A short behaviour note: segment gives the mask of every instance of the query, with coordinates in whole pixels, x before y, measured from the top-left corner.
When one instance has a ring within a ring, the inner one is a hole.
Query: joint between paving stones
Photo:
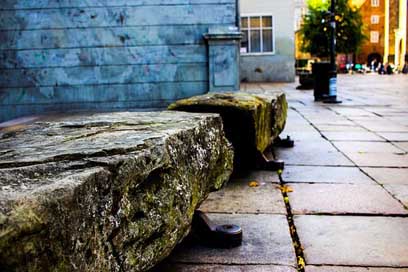
[[[309,264],[309,266],[320,267],[333,267],[352,268],[356,268],[371,269],[366,271],[370,271],[373,268],[380,269],[378,268],[385,269],[407,269],[408,267],[408,266],[374,266],[359,265],[347,264],[348,265],[340,264],[327,264],[324,263],[320,264]]]
[[[281,190],[282,195],[284,200],[285,206],[287,213],[286,217],[289,226],[289,230],[291,237],[293,246],[295,251],[297,264],[297,271],[300,272],[305,272],[305,259],[302,245],[301,244],[299,236],[294,221],[294,217],[290,203],[288,194],[285,190]],[[286,182],[283,180],[282,173],[278,172],[279,181],[281,186],[285,186]]]

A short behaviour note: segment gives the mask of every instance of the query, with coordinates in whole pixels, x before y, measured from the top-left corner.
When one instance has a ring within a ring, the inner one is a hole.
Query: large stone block
[[[175,110],[193,112],[207,112],[219,113],[222,117],[227,138],[231,141],[234,147],[235,154],[234,169],[240,169],[247,168],[253,166],[258,153],[264,153],[265,151],[284,129],[286,121],[288,107],[285,94],[281,93],[276,93],[268,95],[264,94],[252,94],[241,92],[228,92],[226,93],[211,93],[178,101],[169,106],[169,110]]]
[[[224,135],[221,118],[214,114],[189,114],[178,112],[157,112],[153,113],[123,113],[80,115],[40,121],[26,127],[0,132],[0,266],[2,271],[145,271],[170,254],[172,250],[188,233],[194,211],[208,195],[210,191],[219,189],[229,177],[232,171],[233,154],[232,148]]]

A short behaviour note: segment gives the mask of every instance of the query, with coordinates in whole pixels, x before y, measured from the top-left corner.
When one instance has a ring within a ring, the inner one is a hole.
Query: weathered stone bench
[[[117,113],[70,116],[50,121],[41,121],[15,131],[0,132],[0,266],[2,271],[41,271],[143,271],[150,268],[167,256],[172,250],[188,233],[194,212],[210,191],[219,189],[229,177],[232,171],[233,150],[224,136],[221,118],[215,114],[196,114],[177,112],[156,112],[152,113]]]
[[[169,106],[169,110],[209,113],[218,113],[222,116],[224,128],[227,137],[233,145],[235,154],[234,161],[234,170],[243,170],[255,167],[257,163],[256,158],[268,148],[284,129],[286,122],[288,105],[285,94],[280,92],[273,93],[268,95],[264,94],[253,94],[242,92],[227,92],[225,93],[209,93],[205,95],[197,96],[178,101]]]

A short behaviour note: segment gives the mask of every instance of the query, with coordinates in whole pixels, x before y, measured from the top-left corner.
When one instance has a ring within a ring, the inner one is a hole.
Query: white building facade
[[[240,69],[242,81],[253,82],[291,82],[295,80],[295,31],[294,27],[295,17],[295,4],[294,0],[283,1],[281,0],[240,0],[241,24],[243,35],[241,46],[241,60]]]

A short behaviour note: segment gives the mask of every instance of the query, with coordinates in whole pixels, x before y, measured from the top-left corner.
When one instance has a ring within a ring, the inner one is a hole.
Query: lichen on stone
[[[210,93],[177,101],[169,106],[169,110],[192,112],[217,113],[222,116],[227,138],[231,141],[234,147],[235,154],[234,169],[237,170],[253,166],[257,153],[264,153],[265,151],[279,135],[283,131],[286,122],[288,105],[284,93],[275,93],[271,95],[261,94],[254,94],[243,92],[227,92],[225,93]]]
[[[206,198],[210,192],[223,186],[232,172],[233,150],[223,133],[221,117],[213,114],[193,114],[170,112],[151,113],[119,113],[70,116],[51,121],[39,121],[13,136],[0,140],[0,149],[10,151],[0,154],[0,267],[5,271],[146,271],[170,254],[174,247],[188,234],[194,211]]]

